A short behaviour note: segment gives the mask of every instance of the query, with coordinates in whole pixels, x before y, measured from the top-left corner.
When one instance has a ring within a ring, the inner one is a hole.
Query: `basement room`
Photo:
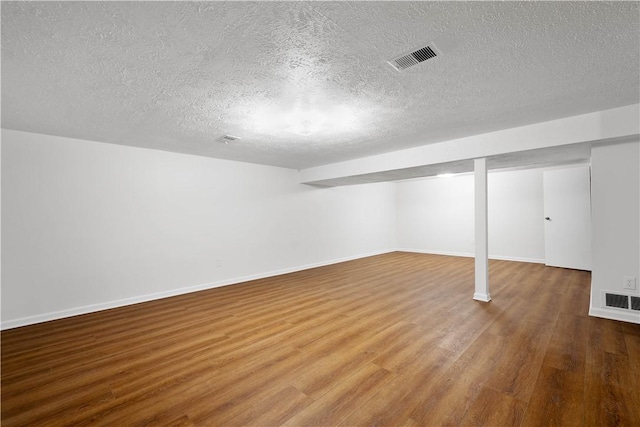
[[[640,2],[636,1],[405,1],[1,1],[1,15],[1,312],[1,422],[3,426],[405,426],[640,426]]]

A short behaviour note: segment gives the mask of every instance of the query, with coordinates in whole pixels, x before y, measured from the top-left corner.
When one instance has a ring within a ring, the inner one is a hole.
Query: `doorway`
[[[545,257],[545,264],[549,266],[591,271],[591,228],[590,165],[579,165],[565,168],[548,170],[543,173]]]

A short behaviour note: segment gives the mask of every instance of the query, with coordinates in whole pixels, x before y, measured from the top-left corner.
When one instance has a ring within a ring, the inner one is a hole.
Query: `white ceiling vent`
[[[413,66],[440,55],[441,57],[442,53],[433,42],[425,46],[400,55],[388,61],[387,61],[396,71],[401,72]]]
[[[216,139],[216,141],[222,143],[227,144],[241,139],[240,137],[229,135],[225,135]]]

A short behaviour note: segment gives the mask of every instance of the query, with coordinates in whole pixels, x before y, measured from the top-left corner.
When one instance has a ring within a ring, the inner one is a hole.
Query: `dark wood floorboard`
[[[591,275],[587,272],[505,261],[490,261],[491,303],[474,302],[473,259],[397,252],[314,269],[6,331],[2,331],[1,420],[4,426],[311,426],[640,426],[640,325],[588,317]]]

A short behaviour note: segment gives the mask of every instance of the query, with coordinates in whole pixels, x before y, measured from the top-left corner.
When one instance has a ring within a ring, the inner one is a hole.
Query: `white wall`
[[[473,254],[473,176],[320,189],[298,184],[297,171],[143,149],[3,130],[1,147],[2,223],[2,328],[6,328],[250,279],[396,249],[467,255]],[[621,293],[624,274],[640,278],[640,143],[594,146],[592,166],[593,246],[592,315],[640,322],[639,315],[601,308],[600,294],[603,289]],[[544,260],[542,169],[489,173],[489,251],[491,257],[539,262]]]
[[[640,313],[603,307],[602,291],[610,291],[614,293],[640,296],[640,284],[637,280],[637,289],[633,291],[623,289],[623,276],[640,277],[640,242],[639,238],[640,228],[640,163],[639,159],[640,142],[630,142],[621,144],[600,145],[592,147],[592,268],[592,287],[590,315],[640,323]]]
[[[460,175],[449,178],[428,178],[398,183],[396,193],[398,247],[402,250],[465,256],[474,256],[474,196],[473,175]],[[544,235],[542,169],[510,171],[493,171],[488,174],[489,252],[491,258],[536,262],[544,262]]]
[[[389,183],[328,189],[320,189],[299,184],[298,171],[179,154],[6,130],[2,130],[2,327],[6,328],[184,292],[392,250],[395,246],[395,186]]]

